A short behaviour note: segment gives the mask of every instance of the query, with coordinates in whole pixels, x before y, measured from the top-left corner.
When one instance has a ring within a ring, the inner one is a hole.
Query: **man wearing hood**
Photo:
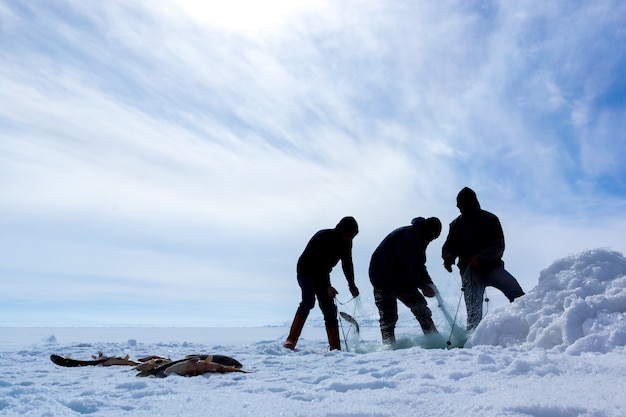
[[[504,235],[498,216],[481,209],[476,194],[472,189],[465,187],[457,194],[457,205],[461,214],[451,222],[448,235],[442,249],[445,270],[452,273],[452,267],[458,257],[457,265],[461,274],[465,301],[467,312],[467,329],[472,330],[478,325],[482,318],[482,305],[484,293],[486,286],[493,286],[499,290],[511,301],[525,294],[516,279],[504,269],[504,263],[502,259],[505,247]]]
[[[340,350],[340,343],[338,326],[337,311],[334,301],[337,292],[335,288],[331,286],[330,275],[332,268],[341,260],[343,272],[348,282],[349,289],[353,297],[357,297],[359,293],[355,280],[352,256],[352,241],[358,233],[358,224],[354,218],[349,216],[341,219],[334,229],[321,229],[311,238],[297,263],[297,278],[302,294],[302,298],[291,326],[289,335],[283,347],[294,350],[310,310],[314,307],[316,298],[324,317],[330,350]]]
[[[434,217],[426,219],[419,217],[412,220],[411,225],[398,228],[390,233],[380,244],[372,255],[369,270],[370,280],[374,289],[374,299],[379,311],[382,339],[384,344],[393,344],[395,340],[395,328],[398,318],[397,299],[408,307],[416,318],[425,334],[438,333],[431,316],[432,314],[424,297],[435,297],[435,290],[431,287],[432,281],[425,266],[426,260],[426,249],[429,243],[440,235],[442,227],[440,220]]]

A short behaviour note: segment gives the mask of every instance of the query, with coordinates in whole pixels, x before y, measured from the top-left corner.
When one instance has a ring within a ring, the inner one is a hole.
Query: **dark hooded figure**
[[[331,270],[341,260],[343,272],[348,282],[349,289],[353,297],[359,296],[359,291],[355,283],[354,270],[352,258],[352,241],[358,233],[358,225],[354,217],[343,217],[334,229],[326,229],[318,231],[310,240],[300,257],[297,264],[297,278],[302,294],[302,300],[298,308],[286,341],[283,346],[289,349],[294,349],[310,311],[314,307],[316,297],[324,318],[330,350],[340,350],[340,343],[338,327],[337,310],[334,300],[337,293],[336,289],[331,286],[330,277]]]
[[[372,255],[369,270],[370,280],[374,289],[374,299],[379,311],[379,320],[383,343],[390,344],[395,343],[395,327],[398,319],[397,300],[399,300],[409,308],[416,318],[425,334],[436,333],[436,328],[432,319],[432,313],[420,289],[425,296],[432,297],[436,294],[430,285],[432,281],[426,269],[426,249],[429,243],[440,235],[442,228],[441,222],[435,217],[427,218],[419,217],[412,220],[411,225],[398,228],[390,233],[379,245]]]
[[[461,214],[451,222],[448,235],[442,249],[445,270],[452,273],[452,267],[458,257],[457,265],[460,270],[467,312],[467,329],[472,330],[478,325],[482,318],[482,305],[484,293],[486,286],[493,286],[499,290],[511,301],[525,294],[516,279],[504,269],[504,263],[502,259],[505,247],[504,235],[498,216],[481,209],[476,194],[472,189],[465,187],[457,194],[457,205]]]

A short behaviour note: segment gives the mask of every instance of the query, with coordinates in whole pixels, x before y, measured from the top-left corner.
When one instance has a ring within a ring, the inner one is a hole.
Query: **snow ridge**
[[[506,308],[484,319],[466,346],[468,347],[482,344],[508,346],[524,344],[529,347],[552,348],[559,348],[572,355],[577,355],[587,352],[606,353],[626,345],[626,259],[621,253],[602,249],[584,251],[556,261],[549,267],[541,272],[537,286],[526,295]]]

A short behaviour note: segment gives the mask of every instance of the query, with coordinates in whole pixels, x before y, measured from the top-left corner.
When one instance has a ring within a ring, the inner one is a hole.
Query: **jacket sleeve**
[[[458,255],[458,251],[456,242],[457,236],[455,229],[455,222],[452,222],[449,227],[449,231],[445,242],[442,247],[442,259],[444,260],[444,264],[448,264],[452,265],[455,261]]]
[[[352,255],[352,243],[350,242],[341,258],[342,269],[347,281],[349,285],[355,285],[355,279],[353,262]]]
[[[433,283],[433,282],[429,274],[425,265],[422,265],[420,269],[418,284],[418,289],[422,289],[426,286]]]
[[[421,242],[415,241],[413,247],[412,252],[412,275],[416,278],[414,278],[418,288],[421,289],[428,285],[432,283],[432,279],[428,273],[426,266],[426,246]]]

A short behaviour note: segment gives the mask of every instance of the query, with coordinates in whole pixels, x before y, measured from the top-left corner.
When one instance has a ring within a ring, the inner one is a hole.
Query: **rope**
[[[449,337],[446,343],[447,347],[451,346],[451,343],[452,337],[456,323],[457,318],[460,307],[461,301],[465,288],[463,286],[461,289],[461,293],[459,297],[459,301],[458,301],[456,310],[454,318],[452,323]]]
[[[346,347],[349,352],[348,344],[347,340],[349,336],[353,326],[355,326],[356,332],[358,335],[359,331],[359,324],[355,321],[353,317],[356,313],[357,308],[359,303],[355,303],[353,313],[351,317],[349,314],[343,312],[339,312],[337,304],[338,303],[341,305],[345,305],[358,298],[357,297],[353,297],[346,302],[342,302],[335,297],[334,299],[336,308],[339,314],[338,315],[339,323]],[[342,318],[344,314],[346,315],[345,319],[350,325],[347,334],[345,331]]]
[[[489,311],[489,302],[490,300],[487,294],[487,287],[485,287],[484,295],[485,309],[484,313],[482,317],[483,318],[484,318],[488,315]]]
[[[335,297],[335,301],[339,303],[341,305],[345,305],[349,303],[355,299],[357,297],[352,297],[352,298],[345,302],[342,302],[337,299],[337,297]]]
[[[344,330],[343,323],[343,321],[341,317],[341,314],[338,314],[338,318],[340,329],[341,327],[341,332],[343,336],[344,340],[344,343],[346,347],[346,351],[349,351],[347,339],[347,336]],[[335,302],[335,305],[338,312],[338,310],[337,305]],[[336,301],[338,302],[339,301],[335,299],[335,301]],[[342,304],[341,301],[340,304]]]
[[[451,327],[449,336],[446,342],[446,346],[449,348],[452,343],[451,341],[454,334],[455,329],[461,302],[463,295],[464,288],[461,288],[461,292],[454,317],[453,318],[444,305],[445,304],[442,296],[437,287],[433,284],[431,284],[435,292],[439,307],[442,311],[446,320]]]

